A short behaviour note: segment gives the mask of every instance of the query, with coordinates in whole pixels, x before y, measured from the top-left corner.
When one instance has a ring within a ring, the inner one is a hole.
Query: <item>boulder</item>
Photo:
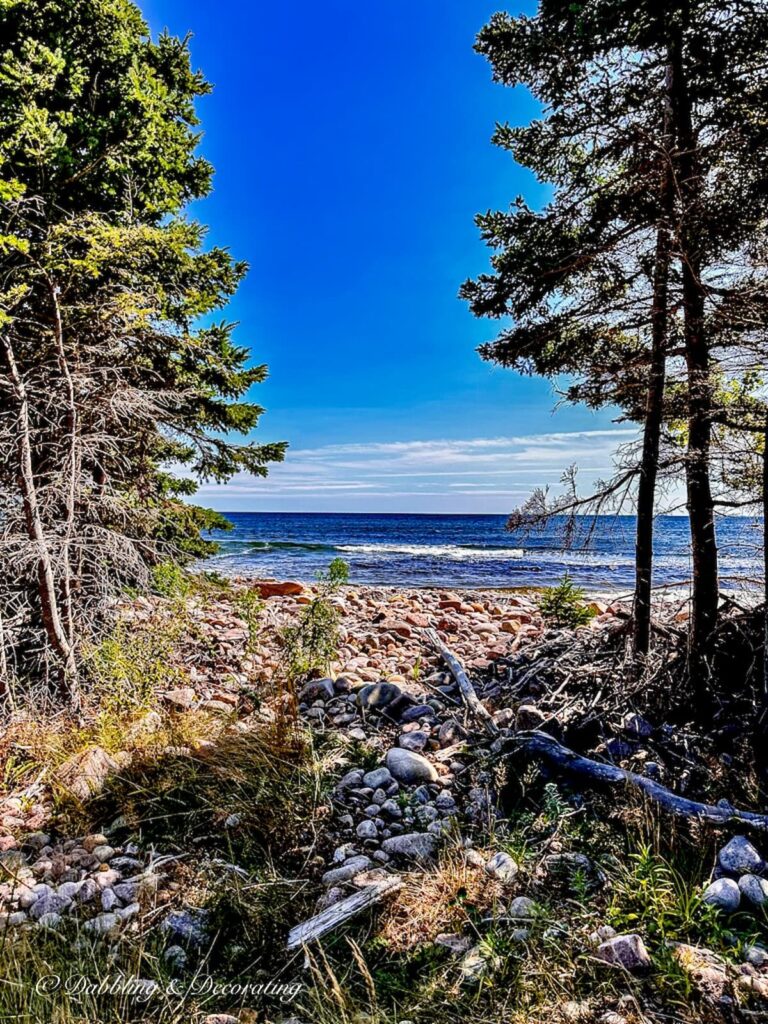
[[[741,896],[739,887],[733,879],[722,877],[709,884],[704,891],[703,900],[705,904],[712,905],[728,913],[736,911],[739,907]]]
[[[386,766],[397,781],[406,785],[418,785],[437,781],[438,774],[434,766],[421,754],[398,747],[394,747],[389,750],[386,756]]]
[[[718,859],[721,868],[728,873],[738,875],[753,873],[758,873],[763,870],[764,863],[762,858],[757,850],[745,836],[737,835],[730,840],[719,852]]]

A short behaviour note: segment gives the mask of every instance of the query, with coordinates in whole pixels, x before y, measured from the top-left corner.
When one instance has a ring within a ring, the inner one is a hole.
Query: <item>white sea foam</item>
[[[392,544],[358,544],[338,545],[337,550],[353,555],[364,554],[384,554],[388,555],[401,554],[423,557],[445,558],[458,561],[476,561],[481,559],[496,560],[507,560],[524,558],[526,554],[525,550],[520,548],[477,548],[454,545],[427,545],[390,543]]]

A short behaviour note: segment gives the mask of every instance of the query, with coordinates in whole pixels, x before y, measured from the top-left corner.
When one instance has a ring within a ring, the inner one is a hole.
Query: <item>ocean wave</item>
[[[432,545],[385,543],[377,544],[353,544],[339,545],[337,550],[351,555],[364,554],[383,554],[387,555],[400,554],[418,557],[447,558],[452,560],[465,561],[484,559],[518,559],[525,557],[526,552],[523,548],[475,547],[467,545]]]

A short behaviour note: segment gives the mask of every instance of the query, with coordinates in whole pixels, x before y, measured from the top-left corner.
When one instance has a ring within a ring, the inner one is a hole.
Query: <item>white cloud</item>
[[[556,492],[560,476],[571,463],[579,466],[585,488],[598,477],[611,475],[613,456],[618,448],[637,439],[637,432],[631,427],[502,437],[349,443],[294,450],[289,449],[284,463],[272,467],[266,480],[239,473],[228,485],[205,485],[198,491],[201,499],[223,509],[254,509],[340,511],[478,511],[505,512],[525,498],[535,486],[547,484]]]

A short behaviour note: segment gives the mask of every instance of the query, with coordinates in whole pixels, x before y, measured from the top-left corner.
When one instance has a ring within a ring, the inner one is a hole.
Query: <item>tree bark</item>
[[[75,513],[79,468],[77,436],[78,422],[74,383],[67,358],[58,287],[51,281],[49,285],[54,318],[54,330],[58,367],[65,385],[67,410],[65,420],[68,447],[66,473],[65,521],[62,557],[63,575],[61,588],[63,600],[63,618],[70,647],[74,650],[75,640],[74,609],[72,592],[73,588],[71,557],[71,548],[75,532]]]
[[[651,322],[651,359],[644,426],[643,446],[637,500],[635,583],[633,618],[633,653],[639,659],[644,659],[650,649],[654,513],[664,398],[668,328],[668,291],[671,254],[671,234],[670,227],[674,198],[674,182],[671,164],[671,93],[673,81],[673,67],[671,61],[666,68],[662,152],[662,166],[659,197],[660,213],[656,244]]]
[[[686,488],[692,550],[693,577],[688,652],[689,673],[695,685],[700,710],[704,711],[710,700],[707,687],[709,643],[717,621],[719,596],[718,567],[714,507],[710,477],[710,462],[712,419],[712,391],[709,348],[705,328],[705,295],[701,279],[702,255],[698,222],[701,211],[702,176],[697,153],[697,143],[692,124],[692,105],[686,81],[682,49],[682,30],[678,24],[672,34],[673,78],[672,102],[677,150],[678,190],[681,206],[679,239],[682,268],[682,292],[684,316],[684,343],[687,374],[688,408],[688,440],[686,458]]]
[[[46,540],[38,500],[33,467],[31,430],[28,396],[25,383],[19,371],[10,341],[7,337],[2,339],[10,372],[10,376],[18,406],[18,478],[28,536],[35,546],[37,555],[38,589],[44,626],[53,650],[57,653],[62,663],[64,674],[64,688],[68,701],[74,710],[79,710],[80,700],[77,663],[74,648],[70,642],[63,624],[58,601],[52,559]]]
[[[762,460],[763,543],[764,569],[763,651],[760,684],[757,702],[756,721],[753,743],[753,747],[761,795],[764,799],[768,793],[768,410],[765,415],[764,428],[764,446]]]

